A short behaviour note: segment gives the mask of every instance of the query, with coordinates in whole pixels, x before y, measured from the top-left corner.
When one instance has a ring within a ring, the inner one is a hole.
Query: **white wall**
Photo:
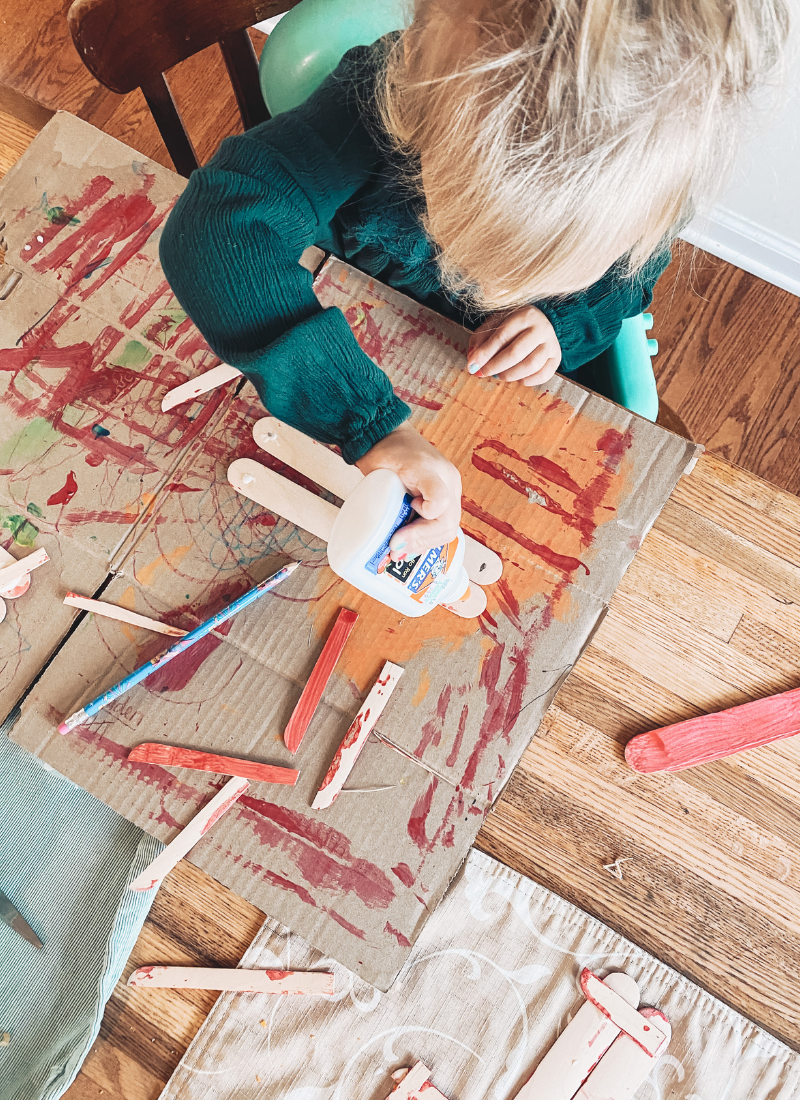
[[[792,293],[800,295],[800,54],[796,44],[800,38],[800,2],[794,1],[795,33],[790,49],[793,59],[789,64],[777,92],[783,105],[780,110],[761,108],[750,125],[751,136],[742,146],[731,183],[720,201],[707,216],[696,218],[681,235],[692,243]]]

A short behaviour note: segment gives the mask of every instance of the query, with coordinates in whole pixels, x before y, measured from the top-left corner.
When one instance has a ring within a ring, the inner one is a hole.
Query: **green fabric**
[[[381,130],[373,112],[375,78],[387,37],[372,46],[353,48],[305,103],[241,135],[226,139],[211,162],[194,172],[166,224],[161,240],[161,263],[177,298],[220,358],[241,370],[253,383],[270,413],[322,442],[339,444],[346,461],[353,462],[409,416],[409,408],[394,395],[387,377],[360,348],[340,310],[321,308],[313,292],[311,276],[297,264],[301,251],[312,243],[322,244],[367,273],[473,328],[481,322],[444,294],[438,280],[434,248],[420,224],[425,202],[403,183],[404,164]],[[655,282],[670,260],[667,250],[655,257],[639,279],[625,280],[616,265],[584,293],[536,303],[551,320],[562,348],[564,370],[570,371],[598,355],[614,341],[623,319],[647,309]]]

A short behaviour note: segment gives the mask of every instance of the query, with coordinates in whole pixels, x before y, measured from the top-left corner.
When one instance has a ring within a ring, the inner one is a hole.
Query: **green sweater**
[[[322,309],[313,292],[311,275],[297,264],[303,249],[317,242],[370,275],[471,326],[481,322],[443,294],[437,278],[435,248],[419,223],[424,201],[403,184],[403,165],[382,132],[371,107],[381,42],[349,51],[336,70],[304,104],[223,143],[211,162],[194,172],[164,227],[160,245],[161,264],[176,296],[217,355],[251,379],[269,413],[324,443],[336,443],[351,464],[408,417],[410,409],[394,395],[389,379],[360,348],[340,309]],[[562,370],[574,370],[612,344],[624,319],[647,309],[655,282],[670,260],[668,250],[655,256],[638,279],[626,280],[614,266],[584,293],[534,303],[549,317],[562,348]]]

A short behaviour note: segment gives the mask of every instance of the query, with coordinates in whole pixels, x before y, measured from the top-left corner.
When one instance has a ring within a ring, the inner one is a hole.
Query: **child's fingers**
[[[513,340],[517,335],[525,332],[529,328],[523,318],[515,314],[511,314],[496,327],[488,330],[486,338],[481,340],[478,346],[470,348],[470,353],[468,357],[468,368],[472,374],[480,369]]]
[[[537,375],[551,357],[549,350],[546,345],[539,345],[536,349],[515,365],[495,375],[498,380],[509,382],[519,381],[533,375]],[[485,369],[482,374],[486,373]]]
[[[551,357],[537,373],[523,379],[523,385],[528,386],[540,385],[550,380],[556,372],[560,363],[560,357]]]
[[[511,369],[520,364],[541,345],[541,339],[535,330],[527,329],[520,333],[490,357],[486,357],[485,349],[480,349],[484,357],[484,362],[479,371],[481,377],[492,377]]]

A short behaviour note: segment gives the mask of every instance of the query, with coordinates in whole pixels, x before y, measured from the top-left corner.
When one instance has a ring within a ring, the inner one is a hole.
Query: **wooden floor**
[[[665,614],[669,625],[652,659],[666,659],[684,647],[699,646],[707,677],[721,661],[732,659],[740,682],[729,690],[750,693],[795,685],[800,652],[789,630],[752,608],[792,603],[782,571],[797,552],[772,544],[782,536],[776,518],[791,512],[791,530],[800,531],[800,522],[785,496],[750,500],[746,517],[732,494],[718,493],[722,473],[715,467],[717,506],[727,510],[725,523],[703,519],[708,502],[692,499],[693,487],[686,501],[671,502],[644,547],[654,560],[639,556],[613,606],[634,625],[622,628],[611,616],[570,680],[480,838],[480,846],[617,926],[632,913],[638,941],[796,1044],[800,1025],[762,1002],[754,972],[772,951],[780,955],[786,1002],[795,1004],[799,961],[793,917],[767,910],[751,897],[794,874],[800,842],[786,802],[774,796],[768,780],[745,765],[718,765],[710,780],[691,779],[671,790],[664,844],[640,844],[627,886],[616,883],[599,865],[627,852],[616,818],[635,831],[641,810],[613,786],[621,778],[609,764],[598,785],[612,808],[604,815],[587,801],[599,754],[671,708],[684,716],[703,707],[702,689],[690,699],[655,691],[625,660],[625,648],[644,644],[636,627],[647,615],[649,600]],[[661,399],[685,422],[694,440],[794,494],[800,494],[800,347],[800,300],[727,264],[687,248],[660,281],[653,308],[661,351],[655,361]],[[67,0],[6,1],[0,45],[0,172],[7,170],[54,109],[70,110],[163,164],[171,164],[139,92],[121,98],[99,87],[77,59],[66,29]],[[68,1095],[71,1100],[97,1097],[154,1100],[216,997],[215,993],[153,993],[147,1002],[120,985],[108,1005],[100,1037]],[[158,961],[234,965],[262,922],[259,911],[183,862],[162,886],[128,967]],[[172,82],[201,159],[207,159],[222,136],[238,130],[237,114],[215,48],[183,64]],[[708,868],[689,869],[678,859],[675,820],[691,816],[701,852],[704,819],[712,833],[711,849],[745,853],[735,883],[715,883]],[[734,965],[711,950],[705,960],[686,961],[697,929],[711,927],[739,952]],[[688,574],[676,590],[652,580],[667,577],[669,558],[677,555]],[[669,893],[670,885],[693,904],[667,913],[653,902]],[[761,928],[762,942],[747,939],[747,928]],[[735,531],[745,519],[751,524],[741,543]],[[797,760],[783,760],[787,776],[795,772]],[[641,703],[625,702],[635,685]],[[737,487],[754,497],[750,480]],[[780,772],[780,753],[770,764]]]

